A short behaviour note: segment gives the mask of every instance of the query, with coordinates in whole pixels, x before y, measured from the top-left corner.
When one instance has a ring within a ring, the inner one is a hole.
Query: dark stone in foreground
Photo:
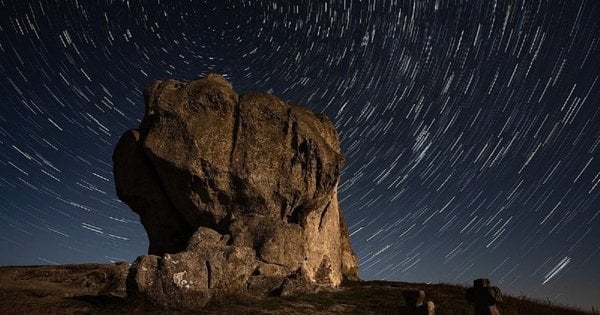
[[[498,287],[490,286],[490,279],[475,279],[473,288],[468,288],[466,292],[466,297],[469,302],[474,304],[475,315],[500,315],[500,312],[496,304],[503,302],[501,290]]]
[[[265,294],[295,292],[302,288],[312,291],[322,287],[338,287],[343,280],[358,280],[358,261],[351,249],[349,236],[338,204],[337,187],[343,159],[336,130],[327,116],[285,102],[267,93],[237,94],[222,76],[211,74],[205,78],[189,82],[157,81],[145,90],[146,112],[139,128],[125,133],[117,145],[113,156],[117,195],[139,215],[150,239],[149,256],[140,256],[132,266],[127,288],[130,295],[164,307],[196,309],[204,306],[210,301],[241,292]]]
[[[431,301],[425,301],[425,297],[426,295],[424,290],[410,290],[403,292],[403,296],[406,304],[406,313],[412,315],[435,315],[435,304]]]

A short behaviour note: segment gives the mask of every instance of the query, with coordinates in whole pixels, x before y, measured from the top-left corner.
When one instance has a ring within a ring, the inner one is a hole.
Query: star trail
[[[252,0],[230,1],[66,1],[0,0],[0,253],[0,265],[50,264],[127,261],[147,252],[148,240],[137,216],[116,198],[110,156],[121,133],[138,125],[144,113],[142,90],[157,79],[193,79],[210,72],[222,73],[238,91],[266,91],[330,116],[338,129],[346,161],[338,194],[360,262],[361,278],[424,282],[469,283],[477,277],[488,277],[504,291],[590,308],[600,306],[600,9],[599,1],[450,1],[384,0],[268,1]]]

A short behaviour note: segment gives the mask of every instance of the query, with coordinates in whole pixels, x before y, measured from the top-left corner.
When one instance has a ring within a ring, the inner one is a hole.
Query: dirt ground
[[[125,296],[125,282],[128,265],[124,263],[118,264],[93,264],[50,266],[0,267],[0,314],[77,314],[88,313],[98,308],[98,306],[123,300]]]

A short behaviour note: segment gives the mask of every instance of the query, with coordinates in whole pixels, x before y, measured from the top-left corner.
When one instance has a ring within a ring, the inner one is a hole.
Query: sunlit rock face
[[[117,195],[138,214],[149,236],[149,256],[140,256],[132,266],[128,282],[128,293],[156,304],[172,307],[202,307],[211,300],[242,291],[263,294],[282,291],[287,283],[305,283],[307,289],[322,286],[337,286],[345,279],[357,279],[358,266],[338,203],[337,188],[343,159],[336,130],[327,116],[285,102],[267,93],[236,94],[229,82],[219,75],[210,74],[204,78],[188,82],[170,80],[153,82],[145,91],[146,112],[138,129],[128,131],[121,137],[113,156]]]

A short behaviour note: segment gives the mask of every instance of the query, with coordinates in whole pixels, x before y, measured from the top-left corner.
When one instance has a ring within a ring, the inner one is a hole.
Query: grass
[[[286,314],[408,314],[403,293],[410,290],[425,290],[427,300],[434,301],[436,308],[436,315],[473,315],[473,306],[466,301],[464,286],[446,284],[432,284],[374,281],[349,282],[339,288],[321,292],[284,297],[258,297],[243,294],[213,302],[206,309],[194,311],[161,310],[149,305],[138,304],[125,298],[124,280],[123,276],[114,276],[124,274],[123,266],[97,265],[82,265],[78,266],[12,267],[0,268],[0,314],[181,314]],[[541,301],[522,296],[518,297],[504,296],[504,302],[498,306],[502,315],[600,315],[598,311],[585,311],[575,308],[562,306],[550,301]]]
[[[309,294],[279,298],[268,298],[257,303],[267,309],[283,309],[287,308],[296,309],[293,304],[297,303],[301,306],[308,303],[317,311],[337,313],[368,314],[406,314],[407,312],[402,291],[422,289],[426,291],[426,299],[434,302],[436,306],[436,315],[452,315],[473,314],[473,306],[465,299],[465,287],[446,284],[423,284],[375,281],[347,283],[338,291]],[[562,306],[555,303],[539,301],[525,297],[504,296],[504,303],[498,305],[502,315],[581,315],[600,314],[596,312],[589,312],[574,308]]]

